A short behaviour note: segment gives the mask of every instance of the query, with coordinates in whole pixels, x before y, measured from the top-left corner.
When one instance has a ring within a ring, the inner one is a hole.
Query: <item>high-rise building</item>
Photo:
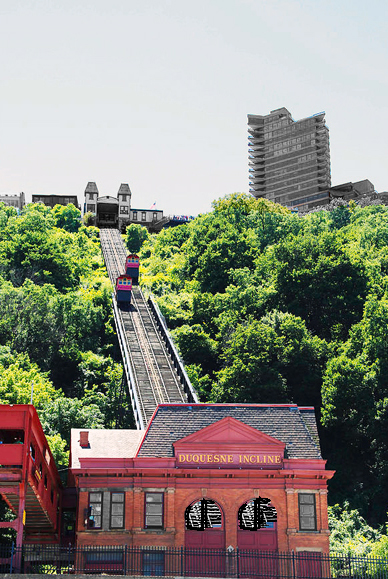
[[[248,115],[250,193],[257,197],[263,197],[291,208],[306,209],[329,202],[329,189],[331,184],[330,171],[329,131],[325,123],[325,113],[323,112],[294,122],[289,111],[284,107],[273,111],[268,115]]]

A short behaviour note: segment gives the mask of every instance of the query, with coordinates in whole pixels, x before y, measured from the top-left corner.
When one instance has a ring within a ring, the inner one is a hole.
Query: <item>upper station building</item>
[[[163,210],[149,209],[136,209],[131,207],[131,198],[132,194],[128,184],[121,184],[116,197],[110,196],[100,196],[97,186],[95,182],[89,182],[85,190],[85,195],[84,212],[91,212],[95,217],[95,224],[99,227],[114,227],[122,230],[131,223],[143,225],[151,232],[159,231],[169,219],[163,219]]]
[[[323,112],[298,121],[293,120],[289,111],[284,107],[273,111],[268,115],[248,115],[250,192],[256,197],[264,197],[272,201],[288,207],[306,209],[329,202],[329,189],[331,184],[330,167],[329,132],[325,122],[325,116]]]

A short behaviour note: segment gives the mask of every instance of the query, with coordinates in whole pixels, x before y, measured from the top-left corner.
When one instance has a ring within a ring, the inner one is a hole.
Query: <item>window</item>
[[[133,214],[133,219],[135,222],[138,218],[137,215],[137,211],[134,211]]]
[[[142,212],[142,221],[146,221],[146,212]]]
[[[128,214],[129,210],[128,211],[128,207],[122,207],[124,206],[120,207],[120,213],[123,214]]]
[[[93,204],[87,204],[87,212],[93,212],[91,213],[95,212],[95,205]]]
[[[47,465],[50,465],[50,456],[49,452],[47,448],[44,448],[43,455],[44,453],[45,462],[46,460]]]
[[[88,528],[101,529],[102,525],[102,492],[91,492],[89,495],[89,508],[88,525],[87,523]]]
[[[155,212],[153,214],[153,220],[156,221],[157,219],[158,214]]]
[[[110,529],[120,528],[124,528],[124,516],[125,496],[124,492],[112,492],[111,495],[110,521]]]
[[[238,514],[239,528],[243,530],[252,530],[250,531],[266,528],[274,528],[274,525],[277,519],[276,509],[270,504],[270,499],[259,497],[246,503],[240,507]]]
[[[211,528],[222,528],[222,514],[217,504],[211,500],[203,499],[191,505],[186,509],[185,513],[186,529],[191,530],[202,531]]]
[[[121,195],[121,201],[123,202],[127,202],[127,195]]]
[[[159,493],[145,492],[145,528],[163,528],[163,493]]]
[[[94,200],[94,195],[96,194],[92,193],[87,194],[89,195],[89,199],[92,200]]]
[[[307,493],[298,493],[299,505],[299,513],[300,531],[314,531],[317,529],[316,518],[316,514],[315,495]]]

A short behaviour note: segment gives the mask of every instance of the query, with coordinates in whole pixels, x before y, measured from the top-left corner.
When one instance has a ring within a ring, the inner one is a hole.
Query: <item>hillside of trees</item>
[[[318,416],[323,455],[328,460],[327,467],[337,472],[330,486],[330,504],[348,502],[351,508],[357,508],[370,524],[377,525],[386,521],[388,470],[388,293],[388,208],[380,205],[361,208],[354,203],[300,217],[266,200],[256,200],[244,194],[235,194],[214,202],[212,212],[200,216],[189,224],[164,230],[159,234],[139,239],[134,226],[128,227],[127,240],[129,249],[141,249],[143,287],[155,295],[185,362],[189,376],[203,401],[275,403],[294,402],[300,405],[314,405]]]

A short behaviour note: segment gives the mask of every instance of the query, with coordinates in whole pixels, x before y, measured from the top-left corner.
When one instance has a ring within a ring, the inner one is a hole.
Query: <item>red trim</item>
[[[160,403],[156,409],[155,413],[159,407],[169,407],[173,406],[182,407],[245,407],[260,407],[271,408],[286,407],[299,408],[297,404],[290,403],[288,404],[260,404],[238,403]],[[309,406],[304,408],[310,408]]]

